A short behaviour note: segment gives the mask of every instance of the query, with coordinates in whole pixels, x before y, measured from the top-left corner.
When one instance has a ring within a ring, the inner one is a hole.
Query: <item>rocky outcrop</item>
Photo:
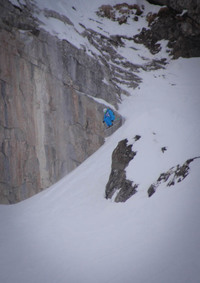
[[[114,21],[117,21],[120,25],[126,23],[128,19],[130,16],[133,17],[133,20],[138,21],[138,16],[139,16],[143,13],[144,7],[142,4],[141,8],[139,5],[135,4],[130,5],[126,3],[121,3],[123,4],[117,4],[113,6],[109,5],[102,5],[97,12],[97,15],[101,17],[105,17]]]
[[[118,4],[113,6],[109,5],[102,5],[96,13],[101,17],[105,17],[113,21],[117,21],[121,25],[126,24],[129,20],[138,21],[139,17],[146,17],[146,19],[149,23],[149,28],[143,28],[140,33],[132,37],[125,37],[121,35],[116,35],[115,40],[116,44],[123,45],[124,40],[134,41],[137,43],[143,44],[154,54],[158,53],[161,49],[159,41],[164,39],[168,41],[168,46],[167,50],[175,59],[181,57],[200,57],[200,3],[194,0],[187,1],[175,0],[149,0],[150,4],[163,5],[158,13],[149,13],[145,16],[145,7],[134,4],[133,6],[126,3]],[[152,62],[146,68],[153,69],[154,67],[159,68],[166,62],[161,61],[159,62]],[[136,71],[137,66],[134,67]]]
[[[199,24],[200,24],[200,2],[196,0],[168,0],[168,1],[167,5],[171,8],[179,12],[180,13],[184,12],[182,11],[187,11],[187,15],[194,21]]]
[[[120,89],[118,85],[125,85],[131,88],[136,88],[142,80],[136,73],[138,73],[138,71],[142,66],[134,64],[128,61],[117,52],[117,47],[123,46],[123,42],[122,40],[123,36],[114,36],[108,37],[101,35],[94,31],[90,29],[85,29],[84,35],[88,40],[99,52],[99,56],[98,60],[100,60],[103,65],[107,66],[108,69],[110,69],[110,79],[116,88],[116,93],[128,95],[130,94],[126,90]]]
[[[133,160],[137,152],[132,151],[132,144],[127,145],[129,140],[125,139],[120,141],[115,149],[112,154],[112,160],[111,171],[107,185],[106,184],[105,197],[107,199],[112,199],[116,202],[125,202],[136,193],[140,193],[139,184],[134,183],[126,178],[126,172],[125,170],[131,160]],[[175,185],[185,180],[186,177],[190,174],[191,168],[191,163],[195,161],[200,161],[200,156],[186,160],[182,165],[179,164],[170,168],[169,170],[160,174],[158,178],[155,182],[151,184],[147,190],[148,197],[150,197],[158,190],[160,185],[165,184],[166,187],[170,187]],[[134,139],[136,143],[142,137],[137,134]],[[166,147],[162,147],[161,149],[163,153],[167,150]]]
[[[187,11],[188,16],[198,23],[200,24],[200,2],[196,0],[157,0],[147,0],[149,3],[159,5],[165,5],[172,9],[176,10],[177,12],[182,13],[183,11]]]
[[[196,158],[192,158],[185,161],[183,165],[178,165],[171,168],[166,172],[165,173],[161,173],[159,177],[156,182],[152,184],[149,188],[147,192],[149,197],[150,197],[155,193],[157,189],[162,183],[166,183],[166,186],[173,186],[177,183],[179,183],[183,181],[189,174],[190,170],[190,163],[194,161],[196,159],[200,158],[200,157],[194,157]]]
[[[170,50],[169,51],[174,58],[185,57],[185,58],[192,57],[200,57],[200,3],[196,3],[199,1],[188,1],[170,0],[164,1],[149,1],[150,3],[157,4],[167,5],[167,7],[161,8],[157,15],[151,13],[147,15],[147,19],[149,22],[149,29],[143,28],[140,34],[136,35],[134,38],[135,42],[145,44],[150,50],[154,54],[160,51],[160,45],[158,42],[163,39],[167,40],[169,41],[168,46]]]
[[[0,137],[0,203],[14,203],[29,197],[53,184],[77,166],[98,149],[104,143],[104,131],[102,121],[102,110],[104,105],[98,103],[96,98],[101,98],[117,107],[117,104],[120,100],[120,90],[111,82],[107,84],[103,82],[104,78],[110,79],[110,70],[91,57],[83,50],[79,50],[66,41],[62,41],[57,38],[38,28],[38,23],[33,17],[31,12],[34,7],[26,5],[21,9],[12,5],[7,1],[3,0],[0,4]]]
[[[106,199],[109,199],[113,197],[115,202],[124,202],[137,192],[136,188],[137,188],[138,184],[134,184],[134,186],[132,181],[126,179],[126,174],[125,169],[136,154],[136,152],[132,151],[132,145],[128,145],[128,140],[126,139],[119,142],[112,155],[112,160],[111,171],[108,183],[107,182],[105,194]]]

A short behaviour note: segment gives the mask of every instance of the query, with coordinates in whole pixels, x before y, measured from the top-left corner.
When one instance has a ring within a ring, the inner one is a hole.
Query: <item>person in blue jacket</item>
[[[114,119],[115,121],[115,116],[113,111],[109,108],[104,108],[103,113],[104,111],[104,116],[103,123],[105,122],[108,127],[111,127],[113,124]]]

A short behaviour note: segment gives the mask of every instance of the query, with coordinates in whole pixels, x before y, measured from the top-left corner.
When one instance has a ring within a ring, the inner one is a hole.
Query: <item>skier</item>
[[[115,116],[112,110],[108,108],[104,108],[103,110],[104,114],[103,124],[105,122],[108,127],[111,127],[113,124],[114,119],[115,121]]]

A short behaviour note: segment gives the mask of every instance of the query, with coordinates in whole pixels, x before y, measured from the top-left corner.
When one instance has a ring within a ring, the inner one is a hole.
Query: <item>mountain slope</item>
[[[1,273],[0,277],[2,282],[132,282],[164,282],[198,282],[199,276],[199,240],[200,236],[199,221],[199,160],[192,162],[191,172],[185,180],[172,188],[168,188],[164,185],[149,199],[146,190],[161,169],[168,168],[172,163],[184,160],[190,156],[197,154],[199,136],[197,114],[194,107],[198,101],[194,99],[196,103],[188,108],[188,101],[177,86],[173,86],[179,102],[182,106],[181,117],[177,114],[172,115],[164,113],[165,128],[161,126],[160,111],[149,110],[153,114],[146,119],[146,108],[144,113],[137,112],[137,100],[148,103],[147,98],[142,101],[142,95],[130,98],[122,104],[122,114],[127,109],[124,104],[133,100],[133,120],[127,113],[127,122],[116,133],[109,137],[103,147],[69,175],[49,189],[30,199],[13,206],[1,206],[1,268]],[[140,183],[139,192],[124,204],[117,204],[104,199],[105,186],[108,179],[111,161],[111,154],[118,141],[126,136],[134,136],[139,133],[144,138],[144,142],[137,149],[141,156],[140,160],[131,172],[129,167],[127,174]],[[162,91],[162,85],[167,80],[157,71],[157,89]],[[194,62],[196,66],[196,60],[178,60],[183,69],[184,63]],[[179,74],[173,69],[175,62],[171,66],[170,70],[178,81]],[[146,92],[153,93],[152,84],[146,84]],[[168,146],[168,150],[164,154],[159,150],[163,144]],[[152,131],[156,131],[157,141],[152,140]],[[168,93],[163,92],[167,103],[171,106],[170,99],[167,101]],[[151,106],[156,104],[153,98],[149,97]],[[152,163],[148,167],[144,160]],[[145,82],[140,91],[145,89]],[[175,131],[173,129],[175,120],[176,124]],[[168,136],[173,136],[173,142]],[[188,111],[182,112],[185,107]],[[187,119],[189,126],[185,125]],[[161,162],[163,157],[166,162]]]
[[[200,116],[199,111],[200,103],[199,90],[200,84],[199,79],[200,59],[179,59],[172,62],[169,57],[169,64],[163,69],[147,72],[141,69],[139,74],[143,82],[134,90],[128,89],[132,96],[122,96],[122,103],[119,107],[119,113],[124,116],[126,120],[122,127],[112,135],[106,139],[105,144],[94,154],[75,170],[49,189],[31,198],[16,205],[8,206],[0,206],[0,221],[1,225],[0,236],[0,281],[6,283],[17,282],[80,283],[99,282],[135,283],[152,282],[172,283],[185,282],[198,283],[200,274],[200,228],[199,224],[200,202],[199,178],[200,158],[195,159],[190,165],[190,174],[183,180],[170,187],[163,183],[157,189],[156,193],[149,199],[147,192],[149,186],[157,181],[160,174],[179,164],[183,164],[188,159],[200,156],[199,147],[200,133],[199,120]],[[126,137],[137,154],[126,169],[127,177],[138,184],[138,192],[125,203],[117,203],[104,198],[106,184],[108,180],[111,166],[111,155],[118,142]],[[141,52],[142,46],[133,59],[146,54],[146,48]],[[128,57],[129,48],[120,50]],[[140,140],[134,141],[135,135],[141,135]],[[163,48],[159,56],[167,56]],[[162,152],[164,146],[166,151]]]

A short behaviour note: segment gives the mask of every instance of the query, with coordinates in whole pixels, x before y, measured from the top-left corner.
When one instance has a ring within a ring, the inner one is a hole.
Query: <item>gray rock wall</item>
[[[109,78],[109,71],[95,60],[87,55],[83,50],[79,50],[66,41],[61,41],[45,32],[37,29],[37,25],[28,15],[21,17],[15,15],[23,12],[3,0],[1,4],[0,39],[0,203],[14,203],[29,197],[53,184],[81,163],[101,146],[104,141],[104,135],[102,121],[102,105],[96,102],[92,97],[102,98],[116,106],[119,99],[113,85],[103,84],[104,77]]]

